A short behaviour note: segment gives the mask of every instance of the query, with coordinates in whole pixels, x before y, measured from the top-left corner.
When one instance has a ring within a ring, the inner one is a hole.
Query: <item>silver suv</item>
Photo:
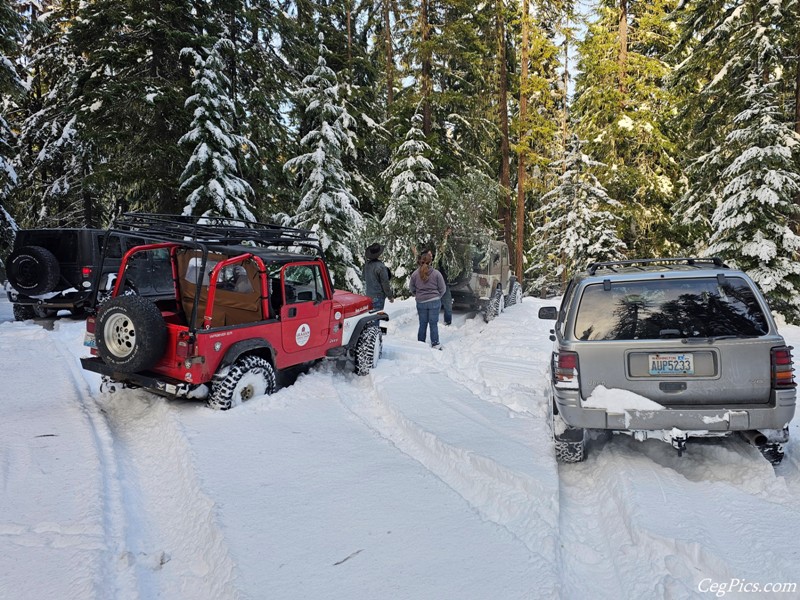
[[[791,349],[778,332],[767,302],[753,281],[744,272],[727,267],[720,259],[674,258],[595,263],[570,281],[559,309],[543,306],[538,318],[556,320],[551,337],[555,344],[551,365],[552,423],[557,461],[578,462],[584,458],[588,430],[603,430],[631,435],[639,440],[658,438],[673,445],[681,455],[690,437],[723,437],[738,432],[775,465],[783,458],[783,445],[788,439],[788,425],[794,416],[796,396]]]

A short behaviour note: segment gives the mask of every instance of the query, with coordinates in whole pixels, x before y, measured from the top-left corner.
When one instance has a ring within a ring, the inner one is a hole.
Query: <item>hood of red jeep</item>
[[[351,317],[360,314],[369,312],[372,307],[372,300],[370,297],[341,290],[335,290],[333,300],[341,306],[344,318]]]

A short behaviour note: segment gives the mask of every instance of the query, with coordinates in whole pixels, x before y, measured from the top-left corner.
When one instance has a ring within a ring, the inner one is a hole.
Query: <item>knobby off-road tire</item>
[[[519,282],[515,281],[512,286],[507,298],[506,303],[506,307],[508,307],[519,304],[522,300],[522,296],[523,292],[522,287]]]
[[[368,325],[362,331],[356,344],[355,353],[355,371],[357,375],[364,376],[368,374],[372,368],[376,366],[381,353],[382,345],[382,337],[380,328],[373,325]]]
[[[484,314],[484,319],[487,323],[502,313],[505,307],[505,299],[501,289],[497,288],[491,298]]]
[[[209,407],[216,410],[227,410],[257,396],[273,394],[276,388],[276,377],[274,369],[267,359],[252,354],[239,359],[222,375],[215,375],[212,381],[211,390],[207,402]]]
[[[95,332],[97,350],[100,357],[106,364],[123,373],[132,373],[146,370],[154,366],[162,356],[167,339],[167,328],[160,310],[151,301],[139,296],[118,296],[105,303],[98,314]]]
[[[34,310],[32,305],[13,304],[13,311],[14,317],[16,321],[23,321],[35,318],[36,314]]]
[[[8,280],[16,290],[30,296],[49,293],[55,289],[60,279],[60,268],[57,258],[48,250],[38,246],[26,246],[13,251],[9,257],[7,273]]]
[[[551,406],[550,414],[551,418],[551,428],[556,461],[561,464],[568,464],[582,462],[586,456],[585,442],[586,436],[586,431],[580,428],[576,428],[568,426],[557,412],[555,406]]]

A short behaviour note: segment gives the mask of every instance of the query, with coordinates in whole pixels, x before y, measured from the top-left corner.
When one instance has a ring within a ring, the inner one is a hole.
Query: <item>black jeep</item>
[[[113,289],[124,253],[142,241],[118,236],[109,236],[105,262],[101,263],[100,258],[105,240],[106,230],[87,228],[67,228],[63,229],[33,229],[17,231],[14,246],[7,262],[7,283],[5,287],[9,299],[13,304],[15,320],[54,316],[59,310],[65,309],[80,316],[88,305],[93,290],[96,285],[100,301]],[[141,253],[131,262],[126,273],[125,287],[129,292],[151,297],[172,293],[173,285],[170,259],[167,252],[155,250],[147,253]]]

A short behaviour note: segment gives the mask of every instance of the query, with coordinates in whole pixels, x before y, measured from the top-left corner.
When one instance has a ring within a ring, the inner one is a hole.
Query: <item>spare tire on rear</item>
[[[160,311],[152,302],[143,297],[127,295],[114,298],[103,304],[96,321],[95,332],[97,350],[100,357],[106,364],[123,373],[133,373],[149,369],[157,363],[164,353],[167,336],[166,324]]]
[[[60,281],[60,268],[57,258],[48,250],[39,246],[24,246],[13,251],[9,256],[7,272],[8,279],[14,289],[27,295],[39,295],[48,293],[54,290]]]

